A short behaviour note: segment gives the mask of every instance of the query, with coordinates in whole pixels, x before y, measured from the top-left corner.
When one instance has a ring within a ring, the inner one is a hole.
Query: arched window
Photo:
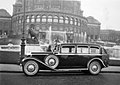
[[[64,23],[64,17],[62,16],[60,17],[59,18],[59,23]]]
[[[58,16],[54,16],[53,22],[57,22],[58,24]]]
[[[79,19],[75,18],[75,23],[73,24],[78,25],[78,20]]]
[[[35,16],[32,15],[31,18],[31,22],[35,22]]]
[[[69,17],[65,17],[65,23],[68,24],[69,22]]]
[[[36,18],[36,22],[40,22],[40,15],[37,15]]]
[[[28,16],[26,16],[26,22],[29,23],[30,21],[30,17]]]
[[[48,22],[52,22],[52,16],[50,14],[48,17]]]
[[[70,23],[72,26],[73,22],[73,18],[70,18]]]
[[[47,19],[46,15],[43,15],[42,18],[42,22],[46,22],[47,20],[45,19]]]

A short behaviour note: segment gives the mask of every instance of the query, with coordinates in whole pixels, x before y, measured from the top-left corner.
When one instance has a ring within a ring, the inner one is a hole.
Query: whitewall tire
[[[96,75],[100,73],[101,69],[101,64],[97,61],[92,61],[89,66],[88,68],[90,73],[91,74]]]
[[[53,55],[50,55],[46,57],[45,60],[45,64],[46,64],[50,67],[54,69],[58,66],[59,62],[59,60],[57,56]]]
[[[25,63],[23,66],[23,72],[26,74],[24,75],[33,76],[37,74],[39,70],[39,66],[37,62],[32,60],[30,60],[26,62]]]

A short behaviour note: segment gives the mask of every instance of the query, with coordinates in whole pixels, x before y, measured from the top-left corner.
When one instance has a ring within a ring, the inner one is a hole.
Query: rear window
[[[90,52],[89,51],[88,46],[77,46],[77,53],[82,53],[86,54]]]
[[[100,51],[99,47],[90,47],[90,54],[99,54],[100,52]]]

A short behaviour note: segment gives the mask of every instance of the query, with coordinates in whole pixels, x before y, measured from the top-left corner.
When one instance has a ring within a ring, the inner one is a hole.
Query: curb
[[[120,72],[116,71],[102,71],[99,73],[120,73]]]
[[[21,71],[0,71],[0,73],[24,73]]]

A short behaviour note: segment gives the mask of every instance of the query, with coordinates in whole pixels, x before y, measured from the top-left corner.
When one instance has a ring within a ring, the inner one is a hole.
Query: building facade
[[[102,41],[106,41],[111,42],[120,43],[120,31],[110,30],[101,30],[100,33],[100,38]]]
[[[12,30],[12,25],[11,20],[12,18],[10,14],[4,9],[0,9],[0,38],[3,38],[9,36]]]
[[[87,18],[83,16],[83,12],[81,9],[81,5],[80,1],[76,1],[60,0],[25,0],[26,1],[25,4],[25,33],[26,37],[28,40],[33,39],[38,41],[38,42],[42,41],[46,41],[50,42],[50,38],[52,42],[53,41],[56,39],[63,42],[86,42],[90,34],[90,30],[89,30],[88,26],[90,23],[88,25],[88,20]],[[20,0],[16,0],[16,2],[13,6],[13,10],[12,25],[13,34],[16,35],[21,35],[23,30],[23,8],[24,0]],[[96,33],[95,35],[98,34],[100,33]],[[97,23],[93,23],[91,24],[95,24]],[[98,38],[99,34],[98,36],[95,36]],[[52,37],[49,36],[51,35]]]
[[[100,29],[101,23],[97,20],[91,16],[90,16],[88,17],[87,18],[88,22],[87,26],[88,24],[88,38],[92,41],[97,41],[100,37]]]

